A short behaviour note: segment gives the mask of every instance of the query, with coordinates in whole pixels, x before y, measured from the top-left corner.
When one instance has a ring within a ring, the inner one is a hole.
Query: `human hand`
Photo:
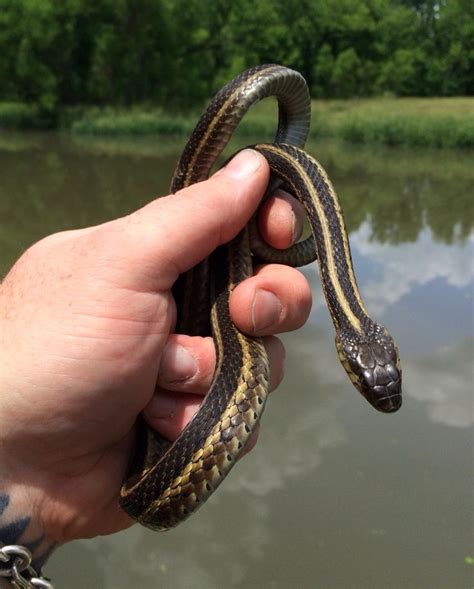
[[[257,207],[268,183],[268,163],[256,152],[245,150],[207,181],[154,201],[128,216],[94,227],[55,234],[35,244],[20,258],[0,286],[0,528],[0,542],[29,542],[39,539],[36,554],[43,554],[50,545],[75,539],[113,533],[134,523],[118,506],[117,498],[134,442],[134,424],[141,411],[150,425],[173,440],[194,414],[211,381],[216,359],[212,339],[173,334],[177,310],[170,290],[177,277],[211,253],[217,245],[228,242],[240,231]],[[284,353],[282,345],[272,334],[295,329],[306,321],[312,303],[309,286],[301,273],[291,267],[264,265],[233,291],[230,301],[231,317],[239,329],[251,335],[263,336],[271,367],[271,388],[275,388],[282,378]],[[260,228],[265,239],[275,246],[286,247],[293,242],[301,225],[300,206],[283,194],[266,202],[260,215]]]

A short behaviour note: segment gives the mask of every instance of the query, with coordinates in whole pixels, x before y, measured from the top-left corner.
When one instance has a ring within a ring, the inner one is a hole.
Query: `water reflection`
[[[315,145],[308,146],[313,153],[318,154],[331,175],[340,193],[350,231],[357,229],[363,223],[369,219],[371,227],[371,238],[379,242],[396,244],[416,241],[421,230],[429,226],[435,240],[451,243],[465,240],[470,234],[474,221],[474,201],[472,197],[472,183],[474,178],[471,153],[451,151],[444,152],[378,149],[344,146],[328,143],[322,151]]]
[[[435,240],[431,229],[423,229],[418,234],[416,243],[402,243],[397,246],[376,242],[371,237],[372,227],[366,221],[351,235],[351,242],[361,256],[368,258],[377,269],[379,280],[369,280],[366,286],[367,297],[370,307],[378,312],[395,303],[415,289],[424,287],[433,281],[439,279],[445,281],[448,286],[465,289],[474,279],[474,266],[472,262],[474,236],[456,242],[455,247]]]
[[[472,363],[474,356],[474,344],[472,338],[459,340],[449,345],[443,345],[430,356],[422,357],[413,362],[407,361],[407,369],[410,373],[410,394],[425,406],[430,420],[434,422],[454,427],[466,428],[474,423],[473,402],[473,382]]]
[[[463,560],[471,553],[470,488],[467,475],[472,469],[472,356],[473,215],[471,154],[354,148],[333,143],[318,143],[309,147],[328,170],[343,202],[360,289],[371,313],[390,328],[400,347],[404,370],[404,406],[397,416],[379,416],[352,388],[337,361],[331,325],[314,268],[303,269],[313,285],[314,305],[309,324],[297,333],[286,335],[287,378],[268,406],[258,448],[238,466],[213,499],[185,525],[167,534],[155,534],[138,527],[113,537],[72,544],[60,550],[46,569],[61,587],[129,588],[130,586],[172,588],[270,587],[283,588],[462,588],[470,586],[470,570]],[[179,150],[177,142],[147,140],[74,140],[54,135],[10,135],[0,135],[0,275],[28,244],[53,231],[99,223],[136,209],[153,195],[165,193]]]

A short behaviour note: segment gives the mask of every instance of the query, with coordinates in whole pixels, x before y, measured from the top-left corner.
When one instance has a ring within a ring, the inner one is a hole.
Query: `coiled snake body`
[[[340,360],[354,385],[375,408],[383,412],[394,412],[401,406],[401,372],[397,349],[387,329],[369,318],[360,296],[353,271],[350,250],[341,210],[334,188],[322,167],[302,150],[308,133],[310,120],[310,97],[305,81],[300,74],[279,65],[264,65],[247,70],[218,92],[198,122],[184,150],[172,180],[172,192],[205,179],[250,105],[268,96],[275,96],[279,106],[279,124],[274,144],[253,145],[270,163],[274,185],[281,183],[304,204],[313,237],[286,250],[276,250],[255,242],[255,229],[246,228],[230,243],[217,249],[210,258],[179,278],[174,291],[178,307],[178,331],[194,335],[207,335],[212,331],[217,354],[217,364],[212,384],[199,410],[175,442],[171,443],[142,423],[136,451],[120,496],[120,506],[143,525],[154,529],[165,530],[176,525],[199,507],[225,478],[248,441],[264,410],[269,388],[269,368],[265,350],[260,339],[249,337],[239,332],[230,320],[228,302],[230,293],[234,286],[252,274],[252,251],[260,260],[299,265],[318,259],[323,290],[336,331],[336,346]]]

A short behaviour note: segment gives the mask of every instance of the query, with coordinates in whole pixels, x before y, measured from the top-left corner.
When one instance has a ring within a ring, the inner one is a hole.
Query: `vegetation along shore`
[[[260,63],[281,63],[302,73],[315,100],[312,133],[319,137],[335,137],[358,143],[468,148],[474,146],[474,51],[474,3],[470,0],[317,0],[259,0],[127,0],[117,2],[0,0],[0,97],[0,129],[60,129],[83,135],[185,135],[191,130],[201,109],[215,92],[244,69]],[[273,131],[276,122],[271,107],[264,107],[246,117],[242,133],[259,138],[262,131]]]
[[[313,122],[311,130],[312,137],[332,137],[355,143],[380,144],[408,146],[474,148],[474,98],[468,97],[453,98],[380,98],[321,100],[313,100]],[[195,109],[185,114],[175,114],[159,108],[137,106],[128,108],[106,107],[75,108],[64,113],[61,128],[76,135],[113,136],[149,135],[164,136],[182,136],[190,133],[200,113]],[[48,126],[38,108],[20,103],[0,103],[0,129],[36,129]],[[263,138],[270,140],[276,124],[275,105],[269,101],[259,105],[247,114],[238,132],[242,135],[258,139]]]

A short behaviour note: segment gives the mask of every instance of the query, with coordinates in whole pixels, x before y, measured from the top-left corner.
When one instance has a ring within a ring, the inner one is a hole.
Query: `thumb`
[[[125,224],[124,231],[119,232],[122,252],[127,256],[127,267],[139,269],[136,278],[144,288],[159,290],[169,289],[180,273],[188,270],[211,253],[217,246],[228,242],[244,227],[256,209],[267,187],[269,176],[269,167],[264,157],[256,151],[247,149],[238,153],[228,164],[209,179],[181,190],[175,194],[160,198],[117,222]],[[151,277],[153,284],[143,284],[144,279],[149,281]]]

